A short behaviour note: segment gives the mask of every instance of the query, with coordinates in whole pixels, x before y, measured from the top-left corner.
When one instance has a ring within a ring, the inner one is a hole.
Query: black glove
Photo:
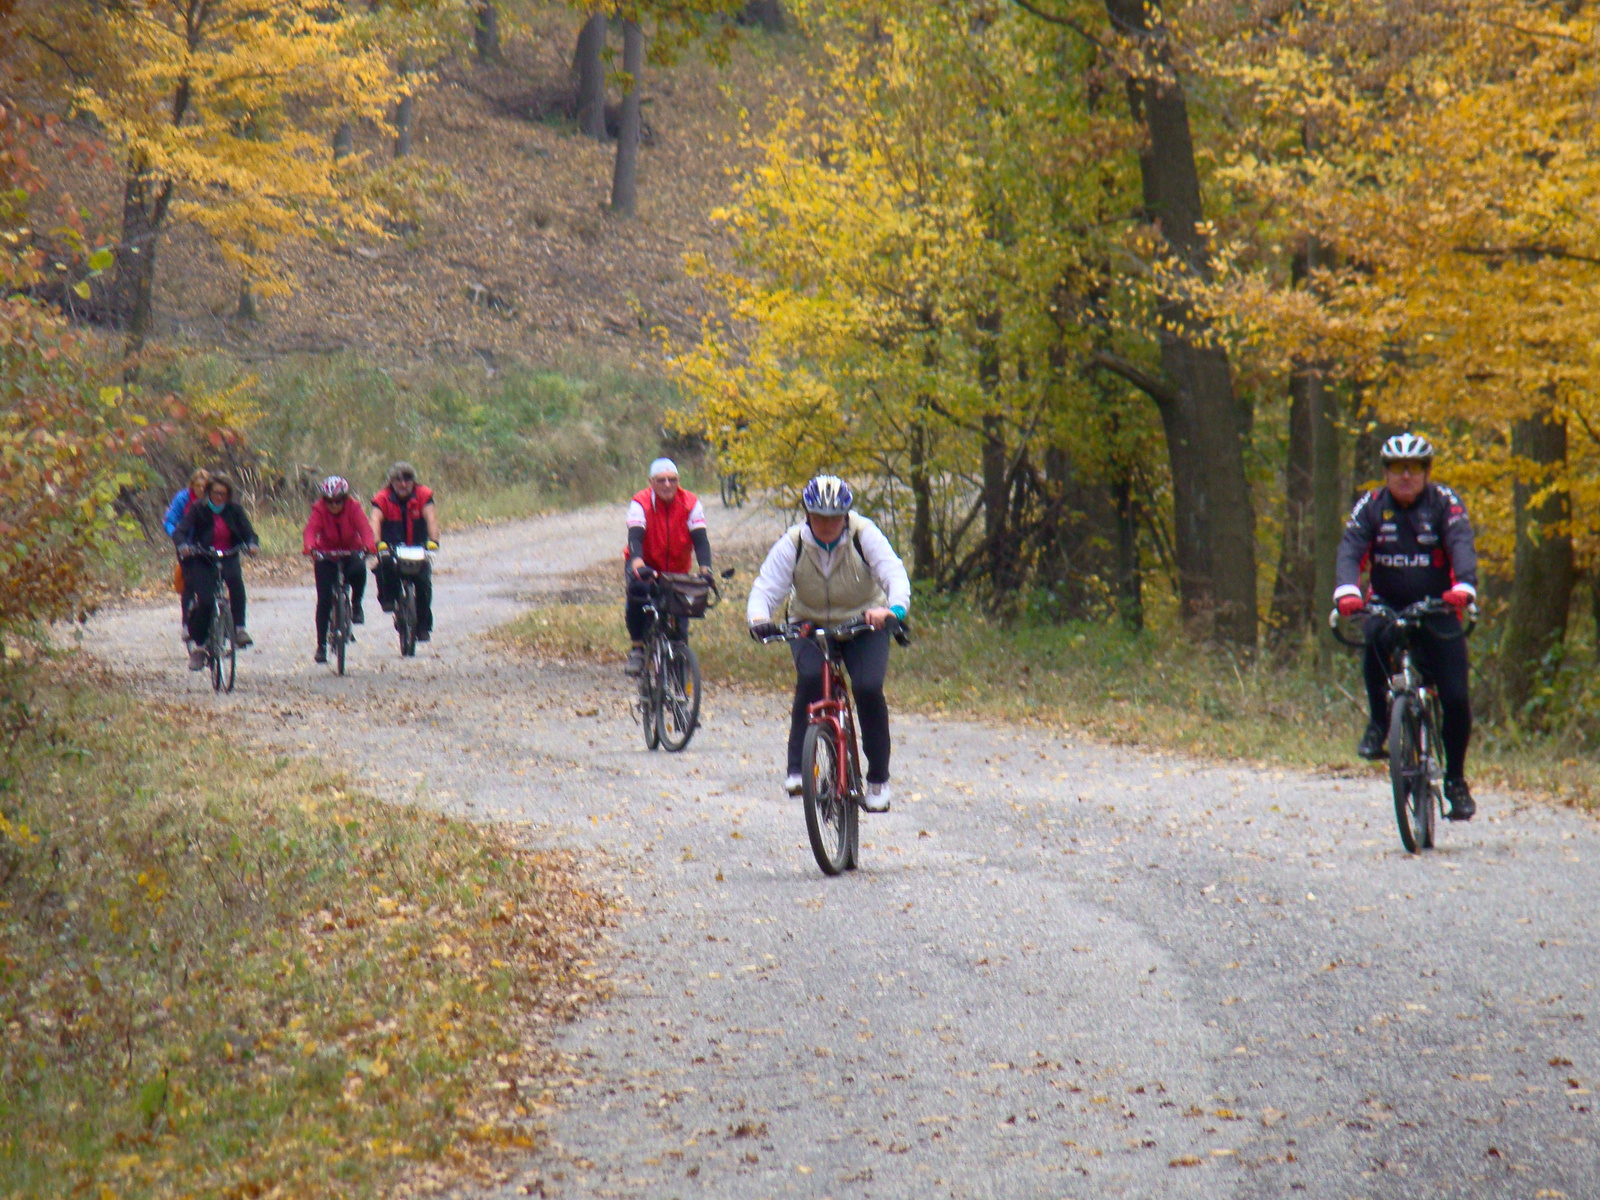
[[[708,582],[713,580],[713,569],[708,565],[699,567],[699,575]]]
[[[750,624],[750,631],[752,638],[758,641],[762,641],[775,636],[780,632],[778,626],[770,621],[763,621]]]

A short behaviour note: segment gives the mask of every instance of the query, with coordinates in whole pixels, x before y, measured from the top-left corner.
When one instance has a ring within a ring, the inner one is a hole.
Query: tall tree
[[[642,77],[644,65],[644,35],[642,27],[636,19],[623,18],[623,57],[624,87],[615,157],[610,209],[615,214],[630,217],[636,214],[638,160],[642,129]]]
[[[29,86],[94,119],[122,166],[122,218],[112,296],[136,351],[152,329],[155,268],[161,236],[176,215],[203,228],[227,261],[263,295],[286,291],[288,278],[271,252],[284,238],[312,233],[321,215],[336,213],[371,228],[365,210],[342,194],[325,146],[340,117],[379,116],[394,97],[392,77],[381,54],[367,44],[359,12],[330,19],[321,0],[156,0],[140,4],[103,4],[93,0],[23,0],[6,18],[2,37],[19,57],[33,56]]]
[[[1181,288],[1156,291],[1156,328],[1162,368],[1171,384],[1151,392],[1164,424],[1172,482],[1176,556],[1182,608],[1187,620],[1234,644],[1254,648],[1257,632],[1255,535],[1252,503],[1243,460],[1248,417],[1235,392],[1228,355]],[[1131,110],[1149,140],[1139,156],[1147,206],[1171,269],[1179,279],[1210,283],[1213,273],[1187,102],[1161,7],[1146,0],[1106,0],[1112,27],[1130,44],[1126,82]]]
[[[499,12],[496,0],[480,0],[474,14],[473,34],[475,53],[480,63],[494,63],[501,59]]]
[[[601,141],[607,140],[605,117],[605,73],[603,60],[608,24],[606,13],[596,10],[587,17],[579,32],[574,58],[574,67],[578,80],[577,119],[580,131],[585,136]]]
[[[1575,579],[1570,498],[1567,489],[1568,428],[1565,416],[1544,408],[1513,423],[1512,448],[1515,477],[1513,498],[1515,527],[1512,591],[1501,649],[1501,675],[1506,703],[1513,712],[1525,708],[1544,672],[1546,655],[1564,640]]]

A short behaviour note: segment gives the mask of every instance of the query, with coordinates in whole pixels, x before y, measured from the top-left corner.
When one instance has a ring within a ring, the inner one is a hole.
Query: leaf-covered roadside
[[[10,675],[0,793],[0,1196],[347,1196],[433,1190],[463,1178],[504,1179],[506,1152],[527,1152],[564,1071],[547,1035],[605,987],[591,956],[609,918],[606,899],[585,888],[570,858],[519,848],[507,832],[361,796],[338,775],[284,758],[266,762],[230,746],[210,717],[193,710],[156,709],[100,679],[55,674],[26,681]]]

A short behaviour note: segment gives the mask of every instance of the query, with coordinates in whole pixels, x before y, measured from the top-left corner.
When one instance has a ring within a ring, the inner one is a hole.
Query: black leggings
[[[1411,634],[1412,651],[1421,670],[1436,688],[1442,711],[1441,737],[1445,751],[1447,779],[1462,780],[1472,724],[1469,688],[1469,663],[1465,638],[1444,639],[1425,627]],[[1372,720],[1388,731],[1388,671],[1385,660],[1393,653],[1392,638],[1383,635],[1390,626],[1378,618],[1367,622],[1363,671]],[[1455,617],[1432,618],[1450,633],[1459,627]]]
[[[366,565],[360,556],[353,556],[341,559],[315,561],[313,565],[317,596],[315,612],[315,623],[318,646],[325,645],[332,610],[334,582],[341,567],[350,586],[352,606],[360,606],[363,597],[367,576]]]
[[[891,746],[888,706],[883,691],[889,658],[890,634],[880,629],[843,644],[842,653],[850,679],[867,764],[866,781],[873,783],[888,782]],[[808,705],[822,698],[823,654],[813,640],[790,642],[797,673],[788,746],[787,773],[799,774],[804,740],[809,721]]]
[[[244,629],[246,617],[246,594],[239,557],[235,555],[218,561],[199,557],[188,557],[183,560],[185,591],[194,594],[187,621],[190,638],[197,646],[203,646],[209,635],[214,602],[219,582],[219,567],[222,578],[227,584],[235,629]]]
[[[413,577],[415,592],[417,623],[417,633],[431,633],[433,627],[431,569],[431,564],[424,564],[422,570]],[[380,605],[385,612],[393,612],[400,590],[400,573],[393,563],[380,559],[374,573]]]

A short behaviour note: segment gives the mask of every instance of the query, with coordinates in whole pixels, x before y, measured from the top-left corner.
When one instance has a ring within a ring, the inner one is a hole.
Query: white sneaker
[[[869,812],[878,813],[888,812],[890,808],[891,790],[889,782],[875,783],[868,782],[862,805],[863,809]]]
[[[797,796],[801,794],[803,789],[803,781],[800,773],[792,773],[785,776],[784,789],[789,796]]]

